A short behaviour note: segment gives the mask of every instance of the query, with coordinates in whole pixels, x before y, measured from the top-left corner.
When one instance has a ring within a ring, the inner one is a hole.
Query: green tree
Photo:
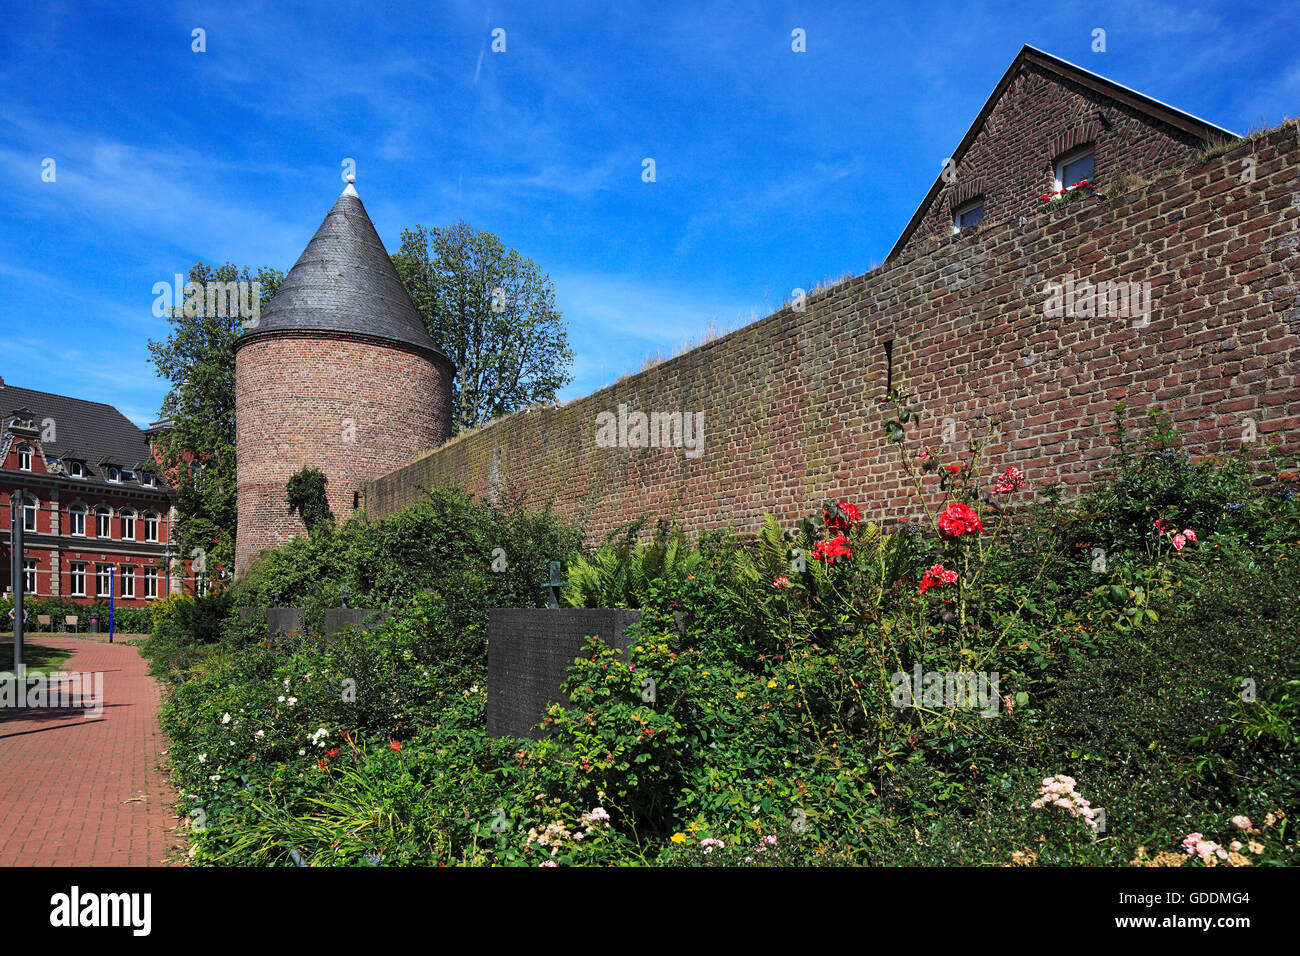
[[[287,484],[287,495],[291,514],[298,513],[310,533],[323,523],[333,524],[334,516],[328,502],[326,488],[327,478],[321,470],[305,465],[299,472],[291,476]]]
[[[177,493],[178,524],[172,534],[182,556],[191,557],[201,550],[209,574],[233,568],[237,515],[235,438],[234,345],[247,319],[228,307],[208,309],[205,297],[200,308],[169,308],[171,331],[165,342],[149,341],[148,347],[159,374],[172,386],[162,405],[161,416],[171,420],[172,428],[156,440],[165,477]],[[260,307],[264,310],[283,278],[282,272],[263,267],[255,275],[230,263],[216,268],[199,263],[189,270],[188,280],[206,288],[209,282],[259,282]]]
[[[460,222],[448,228],[403,230],[401,248],[391,259],[434,341],[457,365],[453,394],[453,429],[457,432],[535,403],[554,401],[557,391],[573,379],[567,371],[573,357],[560,313],[555,308],[553,285],[532,261],[505,247],[496,236]]]

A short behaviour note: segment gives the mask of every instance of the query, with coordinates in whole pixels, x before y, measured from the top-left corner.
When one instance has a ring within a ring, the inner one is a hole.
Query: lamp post
[[[24,613],[23,602],[24,577],[23,572],[23,557],[24,553],[22,512],[23,508],[23,496],[11,492],[10,511],[11,525],[10,529],[12,590],[14,602],[12,613],[14,617],[13,627],[14,671],[15,677],[20,678],[24,677],[24,667],[22,658]]]

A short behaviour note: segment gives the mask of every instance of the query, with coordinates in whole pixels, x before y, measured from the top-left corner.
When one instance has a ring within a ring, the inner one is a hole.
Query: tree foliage
[[[305,465],[299,472],[291,476],[287,484],[287,495],[291,514],[298,513],[310,533],[323,523],[333,524],[334,516],[329,504],[326,489],[327,478],[322,470]]]
[[[171,332],[165,342],[151,341],[147,344],[158,373],[172,385],[162,404],[161,417],[171,420],[172,429],[156,439],[166,480],[177,492],[178,523],[173,538],[183,556],[192,557],[200,550],[210,572],[233,568],[236,527],[235,380],[234,343],[243,330],[241,315],[209,315],[201,308],[196,315],[186,315],[184,309],[170,309]],[[255,275],[230,263],[214,268],[199,262],[189,271],[188,280],[205,287],[208,282],[258,281],[262,310],[277,290],[284,274],[263,266]]]
[[[539,272],[535,264],[501,243],[498,237],[460,222],[451,227],[428,230],[420,226],[403,231],[401,249],[391,259],[435,343],[457,364],[453,393],[453,429],[457,432],[535,403],[554,401],[557,391],[572,380],[567,370],[573,358],[560,313],[555,309],[554,290],[548,276]]]

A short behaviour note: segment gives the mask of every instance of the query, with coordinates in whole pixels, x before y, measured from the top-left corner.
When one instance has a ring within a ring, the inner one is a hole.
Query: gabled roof
[[[0,408],[9,409],[30,408],[38,429],[44,430],[43,421],[48,418],[53,420],[52,439],[39,441],[46,457],[77,459],[89,462],[110,461],[114,463],[131,462],[151,458],[148,442],[143,432],[120,412],[110,405],[6,385],[0,385]]]
[[[988,117],[1014,79],[1027,64],[1032,64],[1063,79],[1077,84],[1191,135],[1207,145],[1216,138],[1237,139],[1238,134],[1170,106],[1115,82],[1025,44],[1019,52],[992,92],[952,155],[953,162],[958,166],[984,126]],[[945,184],[941,174],[936,180],[885,260],[892,260],[901,250],[921,223]]]
[[[441,356],[402,283],[352,183],[346,187],[260,317],[260,321],[237,339],[236,349],[254,338],[285,331],[317,331],[347,333],[382,339]]]

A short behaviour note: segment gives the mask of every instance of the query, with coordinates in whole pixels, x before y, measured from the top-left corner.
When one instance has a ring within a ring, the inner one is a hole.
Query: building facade
[[[256,323],[250,323],[236,343],[236,433],[238,517],[235,572],[242,575],[259,552],[282,545],[305,530],[300,518],[290,513],[286,494],[289,478],[305,466],[323,470],[331,511],[341,520],[358,508],[365,482],[444,442],[450,434],[452,362],[436,347],[406,291],[352,183],[348,184]]]
[[[637,518],[675,517],[687,531],[731,526],[750,533],[771,513],[788,528],[829,500],[851,500],[869,520],[891,525],[920,517],[922,502],[885,430],[891,389],[909,395],[908,452],[927,447],[945,462],[970,461],[969,441],[988,438],[983,465],[995,473],[1014,464],[1031,483],[1058,482],[1076,494],[1109,462],[1117,402],[1133,439],[1145,433],[1148,410],[1166,411],[1193,455],[1267,445],[1294,452],[1300,443],[1300,124],[1292,120],[1259,135],[1217,146],[1229,133],[1027,47],[1021,52],[882,266],[810,295],[803,301],[563,406],[525,409],[446,443],[366,487],[366,517],[377,520],[422,497],[428,488],[453,485],[484,497],[506,482],[525,504],[580,523],[591,542]],[[615,448],[600,440],[601,420],[691,415],[699,421],[692,447],[676,446],[652,427]],[[1084,179],[1092,182],[1058,204],[1051,195]]]
[[[6,570],[11,557],[11,500],[22,501],[24,592],[30,598],[55,598],[85,605],[111,598],[124,606],[137,606],[194,585],[189,564],[171,550],[172,530],[176,517],[173,492],[163,483],[148,433],[138,428],[112,406],[8,385],[0,378],[0,541]],[[6,595],[12,590],[6,573],[3,586]]]

